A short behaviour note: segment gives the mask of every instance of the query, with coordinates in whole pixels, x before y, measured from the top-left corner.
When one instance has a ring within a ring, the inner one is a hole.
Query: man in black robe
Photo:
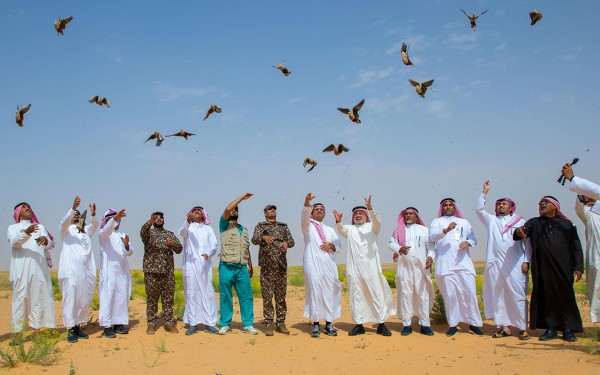
[[[527,237],[531,239],[532,249],[531,266],[533,286],[530,308],[530,329],[545,328],[545,332],[539,339],[543,341],[558,339],[557,330],[562,331],[564,340],[572,342],[577,340],[574,334],[583,331],[582,321],[576,300],[573,285],[574,278],[579,282],[583,272],[583,251],[574,224],[561,212],[559,203],[554,197],[546,196],[539,201],[539,212],[540,216],[529,220],[513,234],[515,241]]]

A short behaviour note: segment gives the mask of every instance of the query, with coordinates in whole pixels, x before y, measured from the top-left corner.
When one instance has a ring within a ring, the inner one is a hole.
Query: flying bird
[[[93,104],[96,104],[100,106],[104,105],[108,108],[112,107],[111,106],[107,98],[106,97],[102,98],[101,98],[97,95],[89,99],[89,102]]]
[[[477,15],[474,12],[470,17],[464,10],[460,9],[470,21],[470,25],[472,29],[474,29],[475,32],[476,25],[476,21],[481,15],[485,14],[488,10],[483,11],[481,14]]]
[[[25,126],[24,125],[23,120],[24,120],[24,116],[31,108],[31,104],[28,104],[28,105],[20,109],[18,105],[17,108],[15,115],[16,121],[16,123],[21,127]]]
[[[64,35],[64,31],[66,27],[66,25],[72,21],[73,19],[73,17],[71,16],[62,20],[60,17],[54,22],[54,26],[59,35]]]
[[[346,108],[337,108],[339,111],[347,115],[351,121],[357,124],[361,124],[361,120],[359,119],[359,115],[358,113],[361,109],[365,101],[365,99],[363,99],[356,105],[350,110]]]
[[[410,84],[415,87],[417,94],[423,98],[425,98],[425,94],[427,90],[428,87],[432,86],[432,85],[434,81],[432,78],[432,80],[420,83],[412,80],[409,80]]]
[[[402,43],[401,52],[402,62],[406,65],[413,65],[413,64],[410,60],[408,54],[408,47],[405,42]]]
[[[531,26],[535,25],[538,22],[542,20],[542,14],[540,10],[534,9],[529,14],[531,21]]]
[[[203,120],[203,121],[207,119],[211,114],[215,112],[217,113],[221,113],[222,109],[216,105],[212,103]]]
[[[158,131],[154,131],[154,133],[143,143],[145,143],[151,140],[156,139],[156,146],[159,147],[164,140],[164,137]]]
[[[195,135],[196,134],[189,133],[181,129],[179,132],[171,135],[167,135],[167,137],[177,136],[179,137],[183,137],[186,141],[190,135],[191,136]]]
[[[311,171],[317,166],[318,162],[315,160],[311,158],[308,157],[304,159],[303,166],[306,167],[308,163],[309,164],[312,166],[307,170],[307,173]]]
[[[350,150],[342,144],[334,145],[335,144],[331,144],[324,149],[323,148],[323,152],[333,152],[335,156],[339,156],[342,152],[347,152]]]
[[[291,73],[291,71],[290,71],[285,67],[283,63],[281,63],[276,66],[272,66],[275,68],[281,71],[285,76],[289,76]]]

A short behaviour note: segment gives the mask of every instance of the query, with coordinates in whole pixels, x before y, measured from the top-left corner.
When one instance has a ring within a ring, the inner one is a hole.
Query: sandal
[[[519,333],[519,340],[523,341],[531,339],[530,338],[530,337],[526,330],[521,330]]]
[[[503,330],[505,329],[500,329],[500,330],[492,335],[492,338],[502,338],[510,336]]]

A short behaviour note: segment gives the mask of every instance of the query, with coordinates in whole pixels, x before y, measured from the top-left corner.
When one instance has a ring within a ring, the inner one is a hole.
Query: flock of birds
[[[356,124],[361,124],[359,113],[365,102],[363,98],[359,103],[352,107],[352,109],[339,107],[337,109],[342,113],[348,116],[349,120]],[[433,85],[434,79],[423,82],[419,82],[409,79],[409,83],[414,87],[417,94],[424,99],[427,89]],[[59,18],[54,23],[54,27],[59,36],[63,35],[68,24],[73,20],[72,16],[63,19]],[[342,144],[330,144],[321,151],[326,152],[332,152],[336,157],[350,150]],[[21,109],[18,105],[15,116],[16,122],[20,127],[24,127],[24,116],[30,110],[32,105],[29,104]],[[408,55],[409,46],[403,41],[400,54],[403,64],[407,66],[414,66]],[[476,26],[477,19],[487,12],[487,9],[479,14],[474,13],[470,15],[462,9],[460,9],[469,20],[471,28],[476,31]],[[88,100],[91,103],[110,108],[110,104],[107,98],[96,95]],[[145,143],[152,140],[156,140],[155,145],[160,147],[165,138],[160,132],[154,131],[147,139]],[[542,19],[542,12],[534,8],[529,14],[531,21],[531,27]],[[207,120],[212,113],[221,113],[223,109],[215,104],[211,104],[203,120]],[[306,157],[303,163],[303,167],[311,166],[306,172],[310,172],[317,166],[318,162],[312,158]],[[273,68],[280,70],[283,75],[287,77],[292,73],[284,64],[284,61],[277,65],[273,65]],[[182,130],[174,134],[168,135],[165,137],[181,137],[186,140],[195,134]]]

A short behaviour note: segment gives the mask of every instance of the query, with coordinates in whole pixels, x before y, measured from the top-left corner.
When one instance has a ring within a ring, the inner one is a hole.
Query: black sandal
[[[510,336],[503,330],[505,329],[500,329],[500,330],[492,335],[492,338],[502,338]]]
[[[526,330],[521,330],[519,333],[519,340],[523,341],[528,340],[531,338]]]

